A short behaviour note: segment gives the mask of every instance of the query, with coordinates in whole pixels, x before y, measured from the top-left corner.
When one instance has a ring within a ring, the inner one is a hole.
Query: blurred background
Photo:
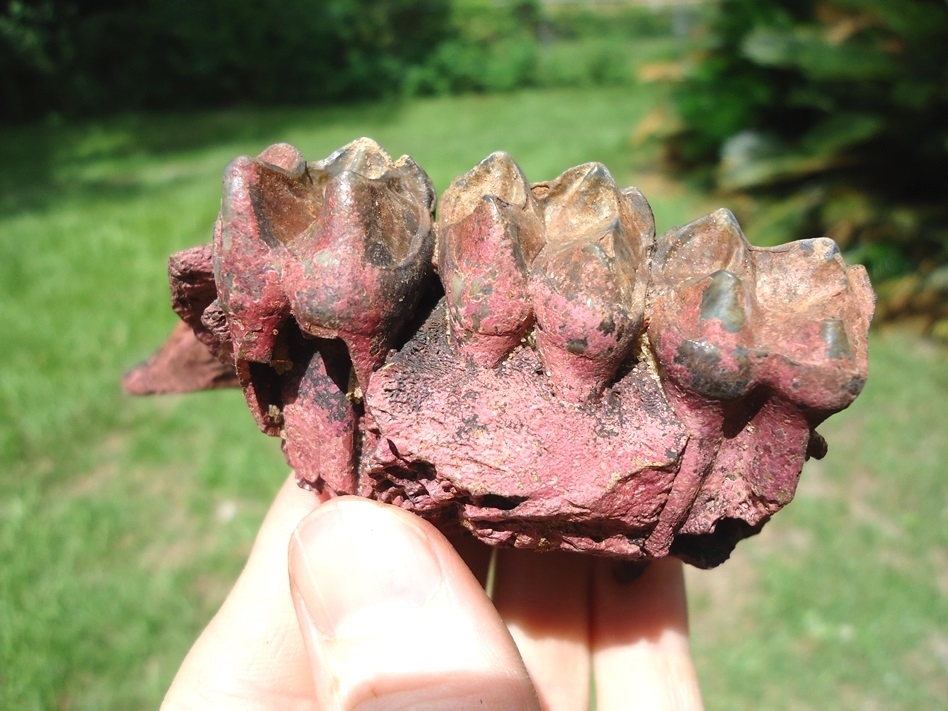
[[[439,191],[493,150],[510,151],[533,181],[547,180],[579,162],[602,161],[621,184],[640,186],[652,204],[660,232],[726,205],[758,245],[829,234],[851,261],[866,264],[879,295],[868,386],[855,404],[820,428],[831,446],[826,460],[807,463],[795,502],[716,571],[689,571],[695,655],[709,709],[935,709],[948,697],[948,350],[948,5],[942,0],[667,0],[604,2],[569,0],[141,0],[7,0],[0,13],[0,709],[155,709],[187,649],[229,589],[286,469],[277,442],[258,433],[238,391],[178,397],[129,399],[118,389],[122,372],[156,348],[173,326],[165,269],[169,253],[207,241],[220,199],[220,176],[229,159],[287,140],[314,161],[362,134],[376,138],[392,155],[410,154],[428,171]]]

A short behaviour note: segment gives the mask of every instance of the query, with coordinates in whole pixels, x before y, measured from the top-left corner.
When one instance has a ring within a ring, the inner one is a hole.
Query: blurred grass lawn
[[[143,399],[126,398],[118,388],[122,371],[155,348],[176,321],[168,306],[165,266],[168,253],[208,240],[219,201],[219,178],[228,160],[281,140],[296,144],[313,161],[361,134],[374,137],[393,154],[409,153],[428,171],[439,190],[493,150],[509,150],[536,182],[584,161],[602,160],[622,183],[642,186],[655,211],[660,231],[716,208],[705,197],[634,169],[628,135],[653,102],[654,89],[629,87],[528,92],[337,109],[222,112],[174,116],[137,115],[98,124],[6,130],[0,136],[0,467],[0,709],[155,709],[188,646],[214,610],[242,565],[257,526],[286,469],[277,442],[257,433],[238,391]],[[743,543],[723,569],[690,575],[697,662],[710,709],[931,709],[948,697],[948,515],[943,472],[948,453],[948,372],[945,355],[912,337],[894,333],[875,338],[870,382],[857,404],[822,428],[831,445],[828,460],[807,465],[798,499],[756,539]]]

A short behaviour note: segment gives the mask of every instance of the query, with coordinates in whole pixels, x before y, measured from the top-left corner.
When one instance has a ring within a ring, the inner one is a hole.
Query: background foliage
[[[280,0],[144,0],[140,4],[117,0],[42,0],[36,4],[11,0],[0,22],[0,91],[8,119],[31,118],[53,110],[67,115],[112,113],[128,109],[197,107],[242,103],[298,103],[374,97],[385,94],[410,65],[424,61],[442,35],[449,18],[449,6],[442,0],[293,0],[287,3]]]
[[[418,95],[511,90],[518,87],[605,84],[632,80],[628,42],[631,36],[668,34],[673,15],[665,11],[621,5],[605,14],[578,7],[546,14],[539,0],[385,0],[147,0],[132,4],[118,0],[6,0],[0,18],[0,124],[58,115],[67,117],[112,114],[128,110],[200,108],[241,105],[306,105]]]
[[[705,44],[673,95],[677,121],[663,126],[666,159],[676,168],[697,171],[720,190],[757,199],[745,212],[756,240],[766,244],[823,233],[835,238],[848,253],[848,259],[866,264],[881,296],[880,318],[921,314],[927,326],[948,336],[948,81],[948,5],[942,0],[781,0],[763,3],[752,0],[723,0],[710,22]]]

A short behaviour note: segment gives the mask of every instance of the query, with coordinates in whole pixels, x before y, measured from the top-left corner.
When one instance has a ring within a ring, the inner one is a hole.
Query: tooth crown
[[[531,286],[538,326],[536,337],[540,352],[551,374],[555,390],[564,397],[582,400],[594,400],[630,354],[643,327],[649,256],[654,238],[654,222],[649,205],[637,189],[620,190],[604,165],[591,163],[571,169],[552,182],[534,186],[546,222],[546,243],[532,266]]]
[[[466,174],[455,180],[442,197],[436,229],[438,237],[438,269],[445,293],[450,331],[459,350],[477,363],[489,367],[495,366],[515,348],[533,325],[533,310],[529,298],[528,270],[542,244],[543,234],[542,221],[525,176],[510,156],[504,153],[493,153]]]
[[[432,231],[434,192],[427,175],[407,156],[395,162],[372,140],[359,138],[321,161],[307,164],[297,150],[283,143],[270,147],[257,158],[236,158],[225,172],[223,200],[214,242],[215,273],[220,305],[232,328],[235,357],[246,362],[271,363],[282,328],[292,314],[301,331],[319,338],[341,338],[350,349],[354,367],[364,385],[383,360],[389,346],[412,311],[421,285],[428,279],[434,242]]]
[[[426,175],[409,157],[393,160],[371,139],[358,139],[319,162],[307,162],[291,145],[273,145],[256,158],[238,158],[228,166],[213,243],[173,255],[169,268],[173,306],[191,331],[177,330],[158,356],[128,375],[125,386],[136,393],[218,387],[237,380],[262,431],[282,438],[286,456],[303,485],[336,494],[359,493],[426,515],[447,530],[460,525],[487,543],[541,549],[577,550],[635,560],[675,555],[703,568],[716,565],[792,498],[805,458],[826,453],[815,426],[856,398],[867,376],[867,332],[875,300],[863,267],[846,266],[831,239],[807,240],[769,249],[750,247],[732,214],[723,209],[656,238],[651,208],[637,188],[621,189],[600,163],[581,164],[549,182],[531,184],[511,156],[495,152],[449,186],[433,224],[434,192]]]
[[[478,363],[492,368],[510,354],[536,322],[535,338],[543,364],[558,395],[577,401],[594,400],[630,353],[643,324],[649,255],[654,237],[654,224],[649,206],[640,192],[633,188],[621,191],[605,167],[592,162],[566,171],[556,180],[531,186],[509,154],[494,153],[451,185],[442,199],[439,223],[439,273],[446,295],[449,328],[460,351]]]
[[[807,240],[768,249],[750,247],[731,212],[720,210],[663,236],[657,245],[650,298],[652,311],[649,332],[662,372],[695,394],[714,399],[731,399],[745,396],[755,388],[766,387],[804,408],[830,413],[846,407],[864,386],[868,369],[866,336],[875,300],[863,266],[846,266],[834,242],[826,238]]]

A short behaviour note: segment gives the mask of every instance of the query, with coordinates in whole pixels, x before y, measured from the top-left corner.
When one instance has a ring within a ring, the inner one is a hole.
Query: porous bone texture
[[[187,327],[176,331],[161,352],[125,377],[132,392],[184,391],[239,383],[261,431],[282,438],[285,454],[302,485],[335,494],[358,494],[398,505],[451,530],[460,526],[487,543],[544,550],[574,550],[638,561],[675,555],[703,568],[717,565],[792,498],[804,461],[827,450],[815,427],[857,397],[867,376],[867,333],[875,299],[863,267],[846,265],[831,239],[814,239],[763,250],[749,245],[732,214],[723,209],[656,238],[650,205],[636,188],[620,189],[604,166],[592,163],[572,168],[550,182],[531,184],[510,155],[493,153],[446,189],[434,222],[435,193],[426,174],[407,156],[394,161],[371,139],[358,139],[320,162],[307,163],[291,145],[273,145],[256,158],[238,158],[225,170],[223,202],[212,243],[171,257],[172,304]]]

